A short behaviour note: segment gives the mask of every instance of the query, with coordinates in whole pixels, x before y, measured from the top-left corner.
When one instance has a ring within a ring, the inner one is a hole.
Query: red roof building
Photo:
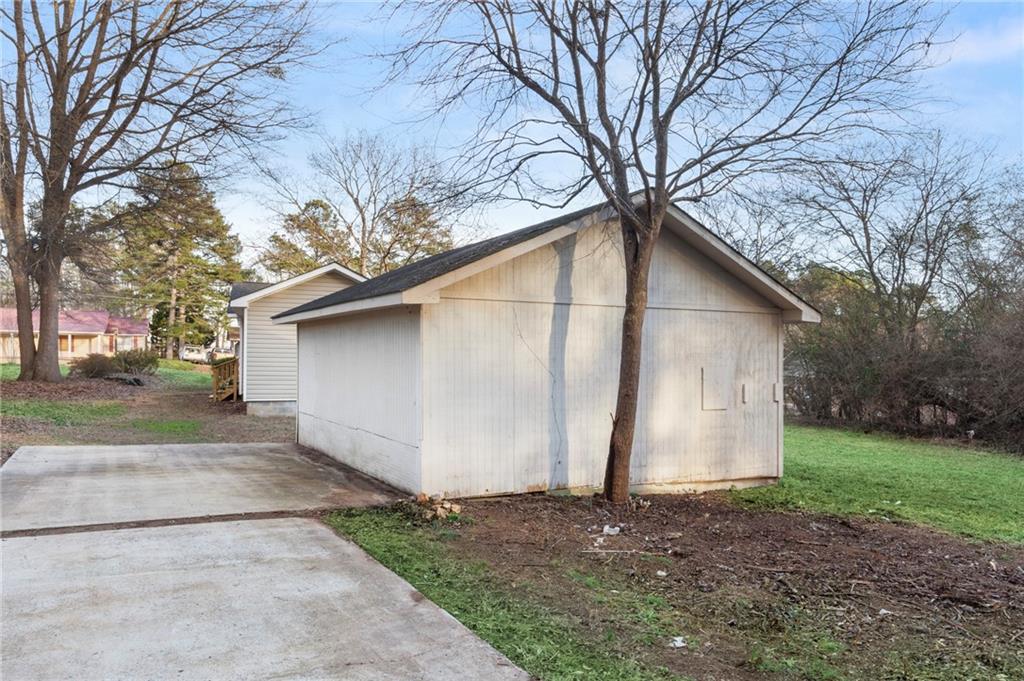
[[[111,355],[117,351],[148,348],[149,334],[149,321],[115,316],[104,310],[62,310],[58,316],[59,348],[61,359],[68,359],[95,353]],[[16,309],[0,307],[0,361],[16,360],[19,355],[17,316]],[[32,317],[34,333],[38,335],[39,323],[39,311],[34,309]]]

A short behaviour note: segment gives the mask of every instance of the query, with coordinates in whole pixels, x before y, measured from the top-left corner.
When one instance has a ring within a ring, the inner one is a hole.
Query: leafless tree
[[[515,196],[563,205],[595,186],[618,216],[624,247],[626,282],[618,392],[610,442],[604,494],[615,503],[626,500],[636,414],[649,266],[666,211],[671,201],[696,202],[749,175],[790,166],[837,139],[890,125],[911,102],[915,74],[922,66],[939,18],[922,0],[832,3],[803,0],[637,0],[631,1],[449,0],[402,5],[398,11],[414,17],[405,43],[390,55],[393,79],[410,78],[435,96],[441,112],[466,103],[480,108],[482,122],[467,153],[467,171]]]
[[[263,174],[278,198],[277,211],[303,214],[311,199],[325,202],[337,223],[337,230],[343,248],[351,254],[351,262],[361,275],[373,276],[416,259],[451,247],[451,226],[468,208],[467,194],[454,184],[449,173],[429,150],[416,146],[402,146],[379,135],[358,132],[339,138],[324,135],[318,139],[318,148],[308,159],[311,176],[308,180],[297,180],[280,170],[265,168]],[[412,219],[418,214],[421,220]]]
[[[281,126],[297,121],[279,92],[290,68],[306,61],[317,51],[307,43],[315,20],[307,3],[296,0],[218,0],[182,3],[175,0],[69,0],[51,3],[11,0],[2,7],[4,52],[11,57],[4,66],[0,107],[0,174],[2,227],[17,300],[22,379],[59,381],[57,322],[61,265],[68,254],[95,235],[69,229],[67,217],[75,196],[113,191],[171,159],[201,167],[222,159],[226,153],[267,137]],[[40,313],[38,351],[33,345],[29,288],[33,278],[38,290]],[[26,195],[36,195],[41,209],[37,231],[25,228]]]
[[[992,169],[984,153],[934,134],[900,149],[859,148],[859,158],[815,167],[802,174],[809,185],[795,190],[790,212],[812,231],[817,247],[808,255],[811,265],[793,274],[797,289],[824,313],[822,325],[790,328],[787,335],[787,368],[792,371],[786,395],[804,417],[929,436],[974,438],[1019,452],[1024,442],[1024,296],[1024,192],[1019,168]]]
[[[958,265],[968,262],[970,249],[982,242],[976,205],[986,182],[983,160],[963,145],[950,143],[939,133],[894,152],[876,147],[849,151],[848,161],[814,165],[803,174],[808,186],[790,196],[789,201],[803,209],[803,218],[820,239],[819,258],[841,270],[860,273],[858,281],[869,288],[887,332],[894,338],[912,343],[924,308],[955,285]]]
[[[799,270],[812,249],[811,236],[803,220],[794,218],[791,207],[781,200],[789,189],[785,181],[743,186],[743,191],[728,191],[708,199],[692,207],[691,212],[705,224],[714,225],[717,234],[752,261],[778,278],[785,278],[788,274]]]

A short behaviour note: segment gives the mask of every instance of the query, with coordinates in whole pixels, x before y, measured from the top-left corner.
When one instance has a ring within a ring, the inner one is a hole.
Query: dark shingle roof
[[[272,285],[271,283],[246,281],[247,282],[239,282],[232,284],[229,296],[229,300],[234,300],[252,293]]]
[[[540,223],[475,243],[453,249],[404,266],[363,282],[309,302],[273,316],[275,318],[316,310],[339,304],[401,292],[513,246],[526,241],[592,213],[607,205],[603,203],[592,206]]]
[[[236,313],[239,308],[232,307],[230,302],[260,290],[268,287],[272,285],[271,283],[247,281],[245,282],[237,282],[232,284],[229,295],[229,300],[228,313]]]

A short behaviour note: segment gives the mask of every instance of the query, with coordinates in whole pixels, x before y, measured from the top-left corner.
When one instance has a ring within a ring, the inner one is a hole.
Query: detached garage
[[[273,322],[298,325],[298,441],[407,491],[450,496],[474,496],[568,488],[593,488],[602,484],[616,389],[624,292],[624,271],[620,231],[607,209],[597,207],[446,252],[277,314]],[[820,321],[816,311],[681,210],[671,208],[651,270],[640,400],[631,476],[636,491],[671,491],[765,484],[782,475],[782,348],[784,323]]]

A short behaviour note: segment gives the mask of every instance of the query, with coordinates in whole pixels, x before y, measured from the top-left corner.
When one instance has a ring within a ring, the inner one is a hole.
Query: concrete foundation
[[[296,401],[246,401],[246,411],[250,415],[262,417],[285,416],[290,416],[294,417],[296,414]]]

